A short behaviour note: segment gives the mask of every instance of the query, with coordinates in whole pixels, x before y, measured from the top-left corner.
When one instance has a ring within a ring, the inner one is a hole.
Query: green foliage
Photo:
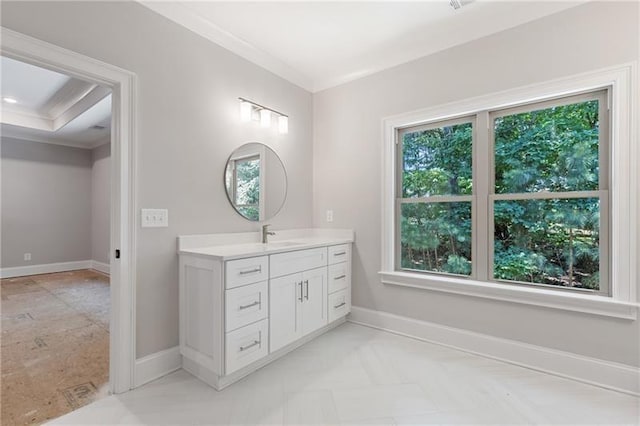
[[[494,275],[496,279],[595,289],[599,289],[599,202],[597,198],[556,199],[494,201]],[[599,161],[598,101],[596,100],[499,117],[495,121],[495,193],[508,193],[589,191],[598,189]],[[471,274],[471,202],[422,203],[403,203],[401,209],[401,268],[467,275]],[[405,134],[403,140],[403,179],[402,192],[404,198],[472,194],[472,125],[467,123]]]
[[[472,193],[472,123],[465,123],[456,125],[405,134],[403,140],[403,197],[407,198],[437,195],[459,195]]]
[[[260,195],[259,191],[260,185],[260,161],[257,157],[256,159],[240,160],[236,161],[236,173],[235,204],[241,214],[251,220],[259,220],[259,201]]]
[[[598,189],[598,133],[598,100],[590,101],[500,117],[495,120],[495,193],[518,193],[525,192],[594,190]]]
[[[255,205],[259,203],[259,189],[260,167],[260,162],[259,158],[254,160],[240,161],[236,163],[237,184],[236,191],[236,203],[239,205]]]

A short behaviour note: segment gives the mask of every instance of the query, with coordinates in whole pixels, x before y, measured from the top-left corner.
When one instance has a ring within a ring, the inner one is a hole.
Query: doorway
[[[109,347],[110,187],[110,155],[111,89],[0,55],[2,112],[0,127],[1,201],[2,279],[0,283],[2,322],[1,364],[2,382],[2,422],[9,424],[32,424],[54,418],[108,395]]]
[[[110,135],[111,161],[109,168],[110,176],[110,227],[109,244],[110,278],[109,293],[111,304],[109,319],[109,372],[108,391],[112,393],[126,392],[134,386],[135,346],[135,192],[135,75],[130,72],[42,41],[2,28],[0,54],[4,57],[53,71],[106,88],[112,92]]]

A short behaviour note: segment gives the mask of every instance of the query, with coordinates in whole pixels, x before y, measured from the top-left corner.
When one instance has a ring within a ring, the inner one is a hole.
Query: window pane
[[[260,159],[251,159],[253,160],[241,161],[236,162],[236,190],[235,192],[237,205],[258,205],[259,201],[259,189],[260,167]]]
[[[494,123],[495,135],[495,193],[520,193],[524,192],[598,190],[598,181],[599,101],[590,101],[554,107],[496,118]]]
[[[494,202],[495,225],[494,238],[494,278],[499,279],[599,290],[599,219],[600,207],[598,198],[568,199],[500,201]]]
[[[401,205],[401,269],[407,269],[443,272],[466,275],[471,275],[471,202],[447,202],[445,203],[406,203]]]
[[[472,123],[466,123],[403,134],[403,151],[402,155],[403,165],[402,188],[403,198],[424,197],[435,195],[462,195],[472,194]]]

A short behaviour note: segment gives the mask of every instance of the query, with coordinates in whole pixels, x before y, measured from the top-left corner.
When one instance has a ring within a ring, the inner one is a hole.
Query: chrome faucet
[[[264,244],[268,243],[268,236],[271,235],[276,235],[276,233],[271,231],[268,231],[269,224],[266,224],[262,226],[262,243]]]

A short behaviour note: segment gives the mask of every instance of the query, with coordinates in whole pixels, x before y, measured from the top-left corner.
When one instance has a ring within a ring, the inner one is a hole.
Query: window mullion
[[[477,114],[474,136],[473,165],[474,194],[473,211],[473,277],[484,282],[489,280],[489,250],[490,234],[488,209],[489,205],[490,177],[492,159],[491,154],[489,114],[486,110]]]

